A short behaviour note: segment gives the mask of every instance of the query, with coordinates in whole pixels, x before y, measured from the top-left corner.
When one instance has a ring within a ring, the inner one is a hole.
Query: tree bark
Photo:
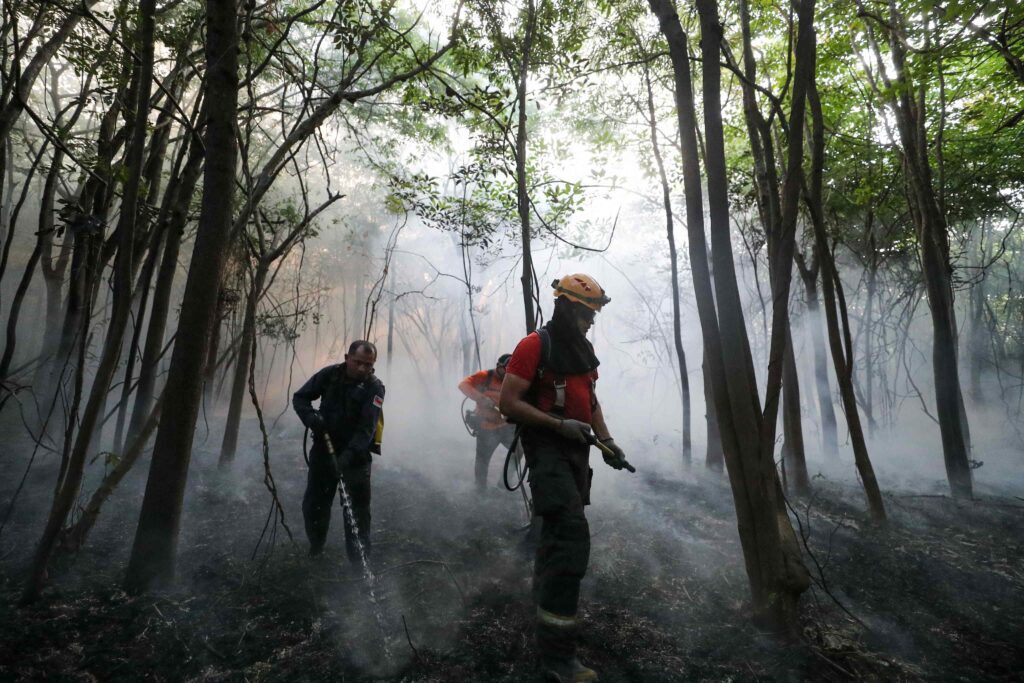
[[[195,425],[201,396],[203,368],[208,339],[215,321],[217,299],[231,228],[237,150],[235,132],[238,96],[237,4],[235,0],[207,0],[206,62],[208,66],[205,85],[207,102],[205,135],[206,165],[200,223],[186,286],[165,395],[168,404],[176,407],[161,418],[145,493],[125,582],[126,588],[134,592],[144,591],[154,584],[171,579],[174,574],[178,533]]]
[[[800,395],[796,365],[791,336],[787,335],[784,352],[784,361],[782,387],[783,393],[783,420],[784,436],[782,465],[787,476],[787,482],[791,484],[794,493],[801,496],[806,495],[810,490],[810,482],[806,463],[800,407]]]
[[[527,22],[521,52],[517,88],[517,104],[518,112],[516,138],[516,165],[517,205],[521,226],[523,261],[521,280],[524,302],[526,329],[528,335],[536,329],[537,317],[534,305],[533,265],[531,248],[530,203],[527,181],[526,157],[527,151],[527,83],[529,74],[531,50],[535,35],[537,10],[533,0],[528,0]]]
[[[889,1],[889,22],[884,25],[889,41],[891,65],[896,77],[894,81],[887,76],[889,66],[878,47],[872,25],[868,24],[868,38],[886,88],[884,95],[896,119],[912,215],[915,222],[925,287],[932,318],[933,340],[932,359],[937,412],[947,476],[953,497],[972,498],[973,486],[970,464],[970,437],[960,384],[956,319],[953,304],[952,277],[946,217],[940,205],[934,185],[926,131],[927,119],[923,97],[919,100],[913,97],[906,62],[906,24],[893,1]]]
[[[188,160],[182,173],[173,177],[163,204],[167,213],[158,220],[167,221],[166,242],[157,275],[136,390],[136,396],[128,429],[128,442],[135,441],[153,402],[160,356],[163,352],[164,340],[181,243],[188,217],[188,210],[193,192],[203,168],[204,149],[197,139],[190,147]]]
[[[865,230],[867,234],[868,251],[867,264],[866,298],[864,312],[864,317],[862,322],[864,363],[865,374],[864,379],[864,408],[868,423],[869,434],[874,435],[876,424],[874,416],[874,358],[872,341],[874,332],[873,327],[874,301],[876,295],[878,264],[878,258],[873,228],[874,220],[874,212],[869,209],[867,213]]]
[[[970,337],[968,361],[971,399],[977,404],[984,404],[985,394],[982,382],[983,367],[988,355],[988,330],[985,318],[986,287],[987,275],[985,264],[989,261],[987,241],[989,223],[987,219],[982,223],[980,239],[976,251],[976,257],[979,270],[978,280],[971,287],[969,300],[970,314]]]
[[[654,104],[653,91],[648,71],[645,67],[644,76],[647,95],[648,117],[652,149],[655,159],[662,191],[662,199],[666,220],[666,233],[669,250],[673,307],[673,338],[679,366],[682,409],[682,460],[685,467],[690,466],[692,459],[691,432],[691,399],[685,352],[682,341],[677,248],[675,243],[674,222],[671,199],[671,192],[658,140],[657,120]]]
[[[748,2],[742,0],[739,4],[743,44],[743,93],[744,113],[754,164],[754,173],[759,212],[766,237],[772,299],[772,325],[762,441],[764,447],[774,441],[780,385],[783,392],[783,473],[792,475],[794,491],[800,494],[806,493],[810,486],[805,457],[797,367],[793,355],[788,306],[795,241],[795,232],[802,176],[804,104],[803,100],[808,74],[813,69],[815,49],[811,18],[801,14],[803,33],[797,36],[795,71],[792,76],[792,92],[785,180],[780,187],[771,127],[758,108],[754,86],[756,82],[756,65],[753,54]]]
[[[715,403],[711,384],[713,380],[709,374],[708,361],[705,354],[702,367],[704,390],[704,395],[706,410],[705,416],[707,440],[705,458],[705,464],[708,469],[720,474],[724,468],[724,455],[721,436],[719,432],[719,425],[717,420]]]
[[[782,505],[772,455],[759,449],[760,409],[732,259],[721,113],[719,56],[721,33],[715,0],[697,2],[701,18],[708,182],[715,275],[713,292],[707,255],[696,131],[696,117],[687,49],[687,38],[671,0],[648,0],[668,43],[673,66],[678,122],[681,139],[689,251],[710,383],[736,510],[738,528],[756,615],[786,635],[797,633],[796,602],[809,583],[790,524]]]
[[[5,345],[3,355],[0,359],[0,379],[7,378],[17,342],[17,335],[21,307],[43,252],[46,241],[51,238],[54,228],[53,211],[55,192],[64,154],[57,150],[44,184],[41,200],[36,243],[22,274],[22,277],[12,298],[7,324]]]
[[[815,237],[815,246],[821,270],[822,291],[830,348],[854,455],[855,463],[865,491],[871,517],[878,522],[885,522],[886,516],[884,504],[868,453],[854,392],[851,363],[852,349],[848,336],[845,350],[837,314],[836,285],[838,281],[838,274],[832,253],[829,249],[825,228],[822,195],[824,156],[824,122],[815,82],[812,81],[808,90],[808,102],[812,117],[811,178],[808,201]]]
[[[262,297],[266,277],[269,264],[261,259],[256,264],[251,286],[245,301],[245,309],[241,334],[231,388],[229,408],[225,423],[225,428],[219,460],[219,466],[224,467],[233,461],[237,448],[242,406],[247,388],[251,357],[256,349],[256,314],[259,301]]]
[[[86,537],[93,526],[103,505],[126,475],[135,465],[145,449],[145,445],[156,428],[162,407],[162,398],[156,402],[139,431],[133,438],[113,469],[107,474],[92,495],[75,523],[63,530],[57,543],[63,552],[77,552],[82,546]]]
[[[123,380],[121,390],[121,397],[117,411],[113,452],[121,453],[124,443],[124,431],[131,395],[136,386],[133,382],[134,372],[143,331],[153,278],[161,252],[160,246],[163,241],[163,227],[158,225],[155,232],[152,236],[153,242],[150,247],[150,252],[140,273],[137,282],[133,299],[133,315],[134,321],[132,335],[127,345],[127,356],[123,373]]]
[[[114,281],[114,304],[102,352],[88,400],[80,420],[78,431],[64,476],[60,479],[48,520],[34,557],[31,572],[22,598],[27,602],[38,598],[58,535],[78,495],[89,447],[119,358],[124,330],[127,323],[131,299],[133,246],[144,149],[147,132],[146,122],[149,112],[149,95],[153,69],[154,53],[155,0],[142,0],[139,5],[138,31],[140,50],[137,87],[135,92],[132,135],[125,161],[128,172],[125,184],[118,227],[119,236]]]
[[[803,266],[798,258],[798,262],[805,289],[805,302],[807,309],[807,327],[813,351],[814,382],[818,404],[823,453],[830,458],[838,458],[837,422],[833,405],[827,365],[827,353],[822,328],[823,322],[817,295],[817,281],[820,268],[820,261],[815,248],[814,264],[809,267]]]

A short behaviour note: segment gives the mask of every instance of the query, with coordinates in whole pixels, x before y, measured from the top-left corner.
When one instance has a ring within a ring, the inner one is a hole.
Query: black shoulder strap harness
[[[550,366],[551,354],[551,341],[549,332],[545,327],[536,329],[541,345],[540,357],[534,379],[525,396],[528,402],[536,405],[539,388],[537,380],[541,379]],[[518,457],[514,460],[517,472],[517,482],[514,486],[510,484],[508,472],[509,465],[513,460],[513,455],[520,441],[522,426],[517,424],[515,434],[507,453],[503,470],[503,482],[506,489],[513,492],[522,488],[522,484],[527,474],[528,467],[524,462],[521,468]],[[561,414],[564,410],[566,380],[564,376],[557,373],[554,377],[554,383],[556,398],[551,412]],[[532,503],[526,495],[524,490],[524,500],[529,517],[532,513]]]
[[[536,397],[538,389],[536,380],[543,378],[546,370],[550,366],[551,354],[551,340],[549,331],[542,327],[537,330],[541,345],[540,358],[534,380],[527,395],[531,403],[536,403]],[[566,380],[564,375],[554,374],[555,401],[551,409],[553,413],[559,414],[564,413]]]

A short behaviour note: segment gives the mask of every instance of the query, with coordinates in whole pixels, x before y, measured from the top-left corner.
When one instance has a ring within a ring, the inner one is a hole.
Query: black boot
[[[560,659],[542,658],[541,665],[543,680],[555,683],[564,683],[591,682],[599,680],[597,672],[583,665],[577,657],[574,656],[568,659]]]

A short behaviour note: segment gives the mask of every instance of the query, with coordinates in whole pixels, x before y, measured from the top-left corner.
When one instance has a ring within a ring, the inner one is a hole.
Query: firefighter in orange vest
[[[588,506],[592,473],[589,464],[589,445],[599,443],[607,464],[616,469],[632,468],[612,438],[595,391],[599,362],[586,335],[598,313],[610,300],[598,283],[588,275],[574,274],[553,282],[555,304],[552,316],[546,326],[521,340],[513,353],[498,401],[501,412],[520,425],[535,513],[543,519],[534,565],[533,593],[536,604],[536,638],[544,680],[567,681],[597,681],[597,673],[582,664],[576,656],[576,632],[580,585],[589,561],[590,533],[583,506]]]
[[[459,390],[469,398],[477,402],[474,416],[476,445],[475,477],[477,490],[482,492],[486,489],[489,464],[494,451],[499,445],[510,446],[514,435],[515,427],[507,423],[503,415],[499,412],[497,405],[508,362],[511,358],[511,354],[504,354],[498,358],[495,368],[488,370],[482,370],[463,379],[458,386]]]

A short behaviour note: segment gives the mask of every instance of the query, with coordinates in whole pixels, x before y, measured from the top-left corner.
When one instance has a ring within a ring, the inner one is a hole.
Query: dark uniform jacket
[[[336,453],[350,452],[352,465],[371,461],[370,451],[385,393],[384,384],[373,374],[361,382],[348,379],[343,363],[326,367],[315,374],[293,395],[293,408],[305,425],[309,426],[309,420],[316,410],[312,405],[313,400],[320,399],[319,411],[323,418]],[[320,450],[324,448],[320,435],[314,435],[314,448]]]

